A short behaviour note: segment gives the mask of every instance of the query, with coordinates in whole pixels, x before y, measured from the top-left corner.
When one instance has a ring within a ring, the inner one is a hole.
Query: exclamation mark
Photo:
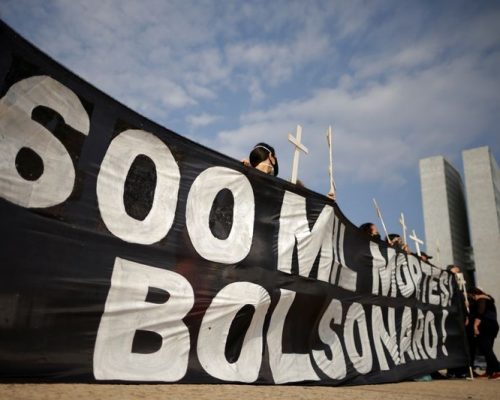
[[[442,347],[442,351],[445,356],[448,356],[448,352],[446,348],[445,344],[447,337],[447,332],[445,328],[446,320],[446,319],[448,315],[448,311],[443,309],[442,316],[441,324],[443,341]]]

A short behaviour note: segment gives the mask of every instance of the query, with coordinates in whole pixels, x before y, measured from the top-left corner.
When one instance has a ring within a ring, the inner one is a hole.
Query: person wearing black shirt
[[[476,303],[476,314],[473,323],[474,334],[477,346],[481,351],[485,357],[487,365],[486,373],[490,379],[500,379],[500,366],[497,358],[493,350],[493,345],[496,337],[499,331],[499,325],[497,319],[497,313],[494,299],[489,295],[477,288],[471,290],[471,294]]]

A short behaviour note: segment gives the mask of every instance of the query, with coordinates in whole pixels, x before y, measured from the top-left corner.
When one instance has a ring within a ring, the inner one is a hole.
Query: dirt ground
[[[246,400],[275,399],[324,400],[376,400],[422,400],[426,399],[439,400],[458,400],[465,399],[477,400],[481,399],[488,400],[500,399],[500,380],[493,381],[485,379],[477,379],[473,381],[461,380],[454,380],[423,382],[409,382],[364,386],[339,387],[272,386],[230,385],[192,385],[184,384],[154,385],[144,384],[140,385],[74,384],[0,384],[0,400],[60,400],[64,399],[79,400],[114,399],[127,400],[131,399],[164,400],[186,400],[190,399],[205,400],[227,400],[231,399]]]

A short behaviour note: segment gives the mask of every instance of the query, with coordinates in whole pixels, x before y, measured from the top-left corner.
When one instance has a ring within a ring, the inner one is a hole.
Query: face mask
[[[275,156],[275,163],[273,169],[273,175],[276,176],[278,175],[279,169],[278,163],[278,159]]]
[[[263,165],[265,165],[271,168],[269,172],[266,174],[269,174],[275,176],[276,176],[274,167],[273,166],[270,162],[267,163]]]
[[[278,174],[279,167],[278,166],[278,161],[276,157],[274,156],[273,155],[275,162],[273,166],[272,162],[270,158],[268,158],[268,164],[265,164],[271,167],[272,169],[269,174],[274,175],[272,176],[277,176]]]
[[[271,171],[268,172],[268,174],[275,176],[279,175],[278,174],[279,169],[278,162],[277,158],[271,152],[268,148],[260,145],[258,146],[256,146],[256,148],[259,147],[265,149],[269,154],[267,159],[267,163],[263,165],[265,165],[271,167]],[[272,163],[270,159],[270,158],[272,155],[275,161],[274,166]]]

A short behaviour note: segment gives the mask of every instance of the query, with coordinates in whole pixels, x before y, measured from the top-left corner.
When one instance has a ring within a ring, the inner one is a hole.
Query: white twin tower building
[[[460,266],[465,274],[468,285],[481,287],[485,292],[493,296],[497,303],[500,302],[500,170],[488,147],[480,147],[462,151],[464,179],[455,167],[441,155],[420,160],[420,174],[426,242],[428,253],[434,255],[433,261],[443,267],[452,264]],[[495,351],[499,353],[500,341],[497,341]]]

